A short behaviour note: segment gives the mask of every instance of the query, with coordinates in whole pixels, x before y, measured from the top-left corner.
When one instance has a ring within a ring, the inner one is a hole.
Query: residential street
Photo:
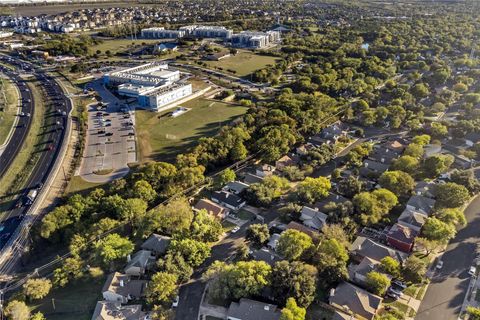
[[[480,241],[480,216],[478,215],[480,211],[480,196],[477,196],[467,208],[465,213],[468,223],[466,227],[459,231],[457,235],[450,243],[442,258],[444,265],[440,272],[437,271],[432,279],[416,317],[417,320],[446,320],[457,319],[470,281],[470,276],[466,273],[472,264],[477,252]]]

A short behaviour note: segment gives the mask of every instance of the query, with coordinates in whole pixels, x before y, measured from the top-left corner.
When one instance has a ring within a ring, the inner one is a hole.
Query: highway
[[[29,190],[41,188],[46,181],[54,165],[55,161],[59,154],[65,135],[65,129],[67,126],[68,115],[72,108],[71,101],[65,96],[63,91],[57,82],[46,74],[41,70],[37,70],[31,65],[25,62],[16,60],[6,57],[0,57],[0,59],[7,59],[8,63],[19,69],[24,69],[32,73],[41,84],[47,99],[45,102],[46,108],[46,117],[51,117],[49,128],[44,132],[46,143],[40,152],[40,156],[31,173],[23,193],[17,201],[17,205],[0,218],[0,251],[5,246],[17,229],[30,208],[25,202],[25,196]],[[34,104],[33,98],[30,107],[32,108]]]
[[[32,94],[28,88],[24,80],[20,77],[18,73],[4,66],[0,66],[0,71],[11,79],[15,84],[17,86],[21,96],[21,111],[24,115],[20,117],[14,130],[11,139],[0,156],[0,178],[4,175],[18,153],[20,151],[29,130],[34,111]]]

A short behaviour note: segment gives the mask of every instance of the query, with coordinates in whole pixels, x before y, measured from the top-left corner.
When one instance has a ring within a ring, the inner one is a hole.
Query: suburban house
[[[277,170],[281,170],[286,167],[290,166],[294,166],[298,164],[300,160],[298,156],[294,155],[286,155],[282,157],[275,162],[275,167]]]
[[[424,152],[423,157],[424,159],[441,153],[442,149],[442,146],[439,144],[429,144],[425,146],[424,147]]]
[[[322,144],[333,144],[338,141],[339,138],[347,134],[347,129],[345,125],[341,122],[337,122],[323,129],[320,133],[313,136],[309,137],[309,142],[313,144],[318,146]]]
[[[274,166],[266,164],[262,164],[264,165],[258,166],[256,167],[255,174],[256,175],[263,178],[271,175],[275,172],[276,168]]]
[[[282,260],[282,258],[277,254],[271,250],[267,248],[255,249],[251,248],[249,251],[249,255],[252,260],[259,261],[263,261],[272,266],[277,262]]]
[[[408,227],[402,225],[396,222],[390,229],[387,235],[387,240],[388,244],[397,249],[408,253],[412,250],[416,236],[420,233]]]
[[[476,132],[471,132],[473,133],[468,133],[465,137],[465,145],[469,147],[471,147],[473,146],[480,141],[480,133]]]
[[[131,276],[140,276],[144,274],[151,266],[155,264],[156,258],[152,251],[146,250],[140,250],[135,253],[132,257],[128,256],[127,259],[128,262],[124,269],[124,274]]]
[[[397,220],[397,221],[400,225],[405,226],[419,233],[422,227],[425,223],[428,216],[420,212],[408,209],[405,209],[402,213]]]
[[[386,164],[371,160],[367,159],[363,162],[363,165],[360,169],[360,175],[367,178],[377,178],[383,173],[388,170],[389,166]]]
[[[253,300],[242,298],[238,303],[232,302],[229,307],[227,313],[227,320],[279,320],[281,315],[280,309],[276,305],[268,304],[261,302]]]
[[[225,218],[229,213],[229,210],[207,199],[202,199],[197,202],[193,208],[196,211],[205,210],[211,215],[221,220]]]
[[[361,263],[364,258],[367,257],[372,259],[378,261],[387,256],[389,256],[397,260],[401,263],[409,256],[404,253],[391,248],[365,237],[360,236],[355,239],[350,248],[350,252],[352,256],[352,259],[358,263]]]
[[[380,264],[380,261],[375,260],[368,257],[365,257],[358,265],[352,264],[348,267],[349,271],[350,279],[361,286],[366,286],[367,274],[372,271],[381,272],[379,268]],[[389,278],[392,277],[389,275],[385,275]]]
[[[428,215],[432,212],[436,201],[433,199],[420,195],[413,195],[409,200],[406,205],[406,208],[410,210],[420,212],[425,214]]]
[[[372,320],[380,309],[383,299],[347,282],[342,282],[335,288],[331,289],[330,293],[329,302],[330,305],[342,312],[354,315],[358,319],[365,319]]]
[[[395,139],[393,140],[388,141],[382,145],[386,146],[385,147],[397,153],[397,154],[401,154],[405,149],[408,142],[402,139]]]
[[[312,150],[314,147],[314,145],[310,143],[306,143],[296,148],[296,153],[301,156],[304,156],[308,154],[310,150]]]
[[[123,303],[123,304],[127,303],[132,300],[136,300],[143,296],[147,285],[147,281],[143,280],[131,280],[130,276],[116,272],[109,275],[102,289],[102,296],[106,301]]]
[[[141,249],[146,250],[148,250],[154,253],[157,257],[165,254],[170,243],[171,239],[170,237],[156,234],[154,233],[141,245]]]
[[[231,56],[229,52],[216,52],[218,53],[214,53],[205,55],[204,59],[206,60],[215,61],[219,61],[227,58]]]
[[[279,239],[281,234],[275,233],[271,235],[267,244],[267,247],[270,249],[275,251],[278,244]]]
[[[303,232],[310,236],[312,239],[316,239],[319,237],[319,233],[316,231],[308,227],[294,221],[291,221],[287,226],[287,230],[292,229]]]
[[[304,225],[313,229],[318,230],[318,231],[322,229],[325,224],[326,226],[327,215],[321,212],[317,209],[313,209],[309,207],[305,206],[301,209],[300,214],[301,214],[300,219]]]
[[[334,193],[329,193],[329,195],[325,198],[320,201],[316,202],[313,206],[320,211],[329,211],[333,204],[335,205],[342,204],[346,202],[351,201],[350,200],[338,194]]]
[[[333,315],[331,319],[332,320],[357,320],[354,315],[350,315],[340,311],[336,310],[335,310]]]
[[[378,145],[380,146],[375,146],[371,153],[369,154],[368,158],[371,160],[382,163],[382,164],[386,164],[390,165],[393,161],[394,160],[399,157],[400,154],[383,145]]]
[[[150,319],[148,313],[142,311],[142,305],[122,305],[117,302],[102,301],[98,301],[97,303],[91,320],[146,320]]]
[[[414,191],[415,195],[422,196],[430,198],[434,198],[435,196],[434,191],[435,193],[435,183],[431,182],[423,181],[421,181],[416,184]]]
[[[242,208],[246,203],[246,201],[240,197],[234,194],[224,191],[215,191],[212,195],[212,200],[217,203],[232,210],[238,210]]]
[[[232,193],[236,195],[241,195],[249,186],[248,184],[238,181],[234,181],[227,183],[222,189],[225,191]]]
[[[264,177],[259,176],[252,173],[246,173],[244,176],[243,182],[249,185],[256,183],[259,183],[263,181]]]

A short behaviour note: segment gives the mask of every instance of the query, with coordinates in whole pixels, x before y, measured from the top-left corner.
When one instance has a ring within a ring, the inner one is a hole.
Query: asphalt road
[[[477,196],[470,204],[464,212],[468,222],[467,226],[460,230],[457,235],[449,244],[441,259],[444,263],[442,269],[434,274],[425,296],[415,319],[420,320],[446,320],[457,319],[461,310],[462,304],[468,288],[470,277],[467,272],[476,256],[479,251],[480,237],[480,196]]]
[[[40,156],[30,176],[23,192],[23,196],[27,194],[29,190],[35,188],[41,184],[45,183],[52,169],[59,152],[65,136],[65,130],[67,123],[67,117],[72,107],[70,100],[64,94],[62,89],[56,81],[40,70],[35,70],[27,63],[14,60],[8,62],[18,68],[26,68],[32,71],[33,74],[42,85],[45,91],[48,99],[47,104],[54,107],[48,107],[46,117],[53,117],[55,121],[50,127],[45,134],[48,142],[40,152]],[[13,208],[2,216],[0,220],[0,249],[4,247],[20,224],[22,219],[29,210],[29,206],[24,205]],[[22,201],[22,195],[18,201]],[[34,103],[32,98],[32,104]]]
[[[25,115],[19,118],[10,140],[0,156],[0,178],[4,175],[18,153],[20,151],[29,130],[32,116],[34,112],[33,103],[33,97],[24,80],[17,73],[6,67],[0,65],[0,71],[13,80],[19,91],[21,96],[21,110]],[[31,114],[30,118],[27,114]]]

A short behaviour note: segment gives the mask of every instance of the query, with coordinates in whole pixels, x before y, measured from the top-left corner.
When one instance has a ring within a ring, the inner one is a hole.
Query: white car
[[[476,274],[476,268],[475,266],[471,266],[468,272],[469,275],[471,276],[475,276]]]
[[[231,233],[237,233],[235,232],[239,231],[240,227],[238,226],[234,227],[231,231]]]
[[[439,260],[436,266],[437,269],[442,269],[443,265],[443,261],[440,260],[440,262]]]
[[[177,295],[174,300],[172,304],[173,309],[174,308],[178,307],[179,301],[179,296]]]

